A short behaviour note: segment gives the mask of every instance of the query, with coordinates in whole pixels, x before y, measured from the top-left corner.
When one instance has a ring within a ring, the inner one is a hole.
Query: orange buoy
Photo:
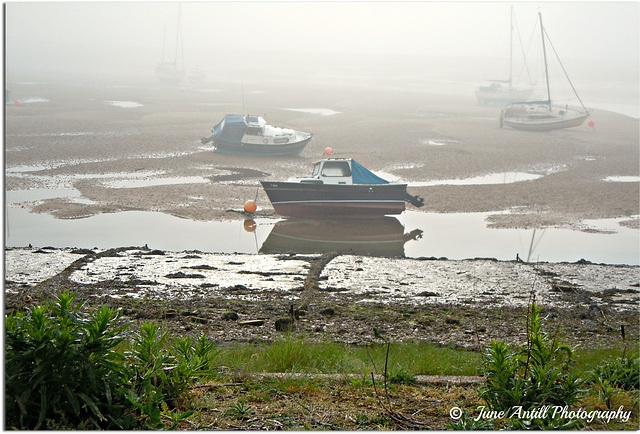
[[[244,211],[250,213],[254,213],[257,209],[257,205],[255,201],[251,200],[247,200],[244,205]]]
[[[326,147],[324,151],[325,155],[329,156],[330,155],[334,152],[333,151],[331,147]]]
[[[256,222],[253,220],[245,220],[243,226],[245,231],[248,232],[254,232],[257,226]]]

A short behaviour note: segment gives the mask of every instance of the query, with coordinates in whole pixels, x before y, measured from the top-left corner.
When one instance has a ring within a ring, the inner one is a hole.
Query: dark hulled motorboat
[[[276,212],[282,216],[314,218],[382,218],[386,215],[401,214],[405,209],[405,201],[409,201],[417,206],[423,206],[423,200],[408,194],[406,190],[407,184],[389,182],[376,175],[352,159],[324,159],[315,163],[312,176],[303,178],[292,178],[285,182],[267,181],[260,181]]]

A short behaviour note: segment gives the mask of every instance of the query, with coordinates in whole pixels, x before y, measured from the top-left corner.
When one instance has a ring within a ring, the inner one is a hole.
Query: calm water
[[[485,213],[458,214],[438,214],[407,211],[396,218],[390,217],[380,222],[356,222],[344,223],[332,221],[258,219],[250,221],[198,222],[154,212],[123,212],[70,220],[54,219],[51,215],[29,213],[27,209],[10,207],[7,214],[5,243],[7,247],[36,246],[99,248],[147,245],[151,248],[173,251],[194,250],[224,253],[317,253],[336,250],[359,255],[421,257],[446,257],[450,259],[464,259],[478,257],[491,257],[503,260],[514,260],[517,254],[523,259],[553,262],[587,260],[600,263],[640,265],[638,231],[620,226],[615,219],[587,222],[591,228],[616,231],[613,233],[589,233],[564,229],[528,230],[486,228]]]

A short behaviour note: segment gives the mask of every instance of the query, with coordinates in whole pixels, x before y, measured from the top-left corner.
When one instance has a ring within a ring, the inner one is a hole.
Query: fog
[[[9,2],[5,4],[5,72],[7,81],[29,79],[54,74],[76,76],[98,74],[120,79],[125,77],[154,78],[154,66],[164,58],[171,59],[175,56],[178,17],[180,12],[182,27],[181,55],[185,68],[201,66],[221,79],[251,79],[267,73],[286,69],[302,79],[311,69],[341,66],[358,72],[401,69],[412,65],[422,67],[421,59],[440,57],[450,59],[468,59],[469,72],[479,74],[478,65],[488,66],[482,74],[504,73],[509,47],[509,20],[511,3],[503,2],[261,2]],[[639,49],[639,4],[635,2],[514,2],[513,6],[519,32],[526,44],[533,37],[538,11],[542,12],[547,31],[565,62],[589,62],[592,66],[637,76]]]

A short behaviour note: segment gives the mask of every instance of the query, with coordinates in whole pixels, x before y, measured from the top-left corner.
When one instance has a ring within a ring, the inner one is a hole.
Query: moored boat
[[[185,75],[184,68],[184,52],[180,49],[182,45],[181,12],[181,6],[179,3],[178,8],[178,16],[175,49],[173,59],[172,61],[165,58],[166,38],[166,26],[165,26],[163,42],[162,61],[156,67],[156,77],[160,83],[170,85],[176,85],[182,82]],[[178,61],[179,51],[181,55],[181,62]]]
[[[549,81],[549,69],[547,59],[545,40],[548,36],[543,25],[541,13],[538,13],[539,19],[547,96],[545,101],[528,101],[512,103],[500,112],[500,127],[506,126],[516,129],[532,131],[549,131],[580,126],[590,115],[578,95],[561,62],[560,65],[572,89],[582,108],[574,108],[567,105],[552,104],[551,91]]]
[[[518,101],[526,100],[532,93],[533,89],[531,88],[517,88],[512,86],[510,81],[506,82],[495,80],[486,86],[480,86],[476,91],[476,96],[480,104],[485,105],[491,104],[494,105],[506,105]]]
[[[291,129],[271,126],[261,117],[257,116],[234,114],[226,114],[224,119],[214,126],[211,135],[202,139],[203,144],[214,142],[215,152],[238,155],[255,156],[279,156],[298,155],[312,138],[312,134]]]
[[[475,92],[477,99],[480,104],[506,105],[513,102],[526,100],[532,94],[533,90],[532,86],[524,87],[518,87],[513,85],[513,40],[514,18],[513,5],[510,14],[510,39],[509,62],[509,76],[508,80],[491,80],[491,84],[484,86],[480,86]]]
[[[538,103],[532,102],[511,104],[501,112],[500,119],[500,127],[506,126],[517,129],[532,131],[548,131],[579,126],[590,116],[588,112],[561,106],[551,105],[546,100]]]
[[[405,201],[409,201],[416,206],[423,206],[423,199],[407,194],[407,184],[389,182],[376,175],[354,160],[342,159],[326,159],[315,162],[312,176],[302,178],[291,178],[285,182],[269,181],[260,181],[276,212],[282,216],[314,218],[382,218],[386,215],[401,214],[405,209]]]

